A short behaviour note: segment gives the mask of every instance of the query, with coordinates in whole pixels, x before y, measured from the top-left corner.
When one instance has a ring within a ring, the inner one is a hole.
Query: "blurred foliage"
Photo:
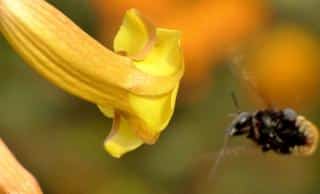
[[[305,29],[295,24],[283,23],[266,32],[258,38],[254,40],[244,57],[244,61],[247,71],[253,78],[253,79],[266,96],[278,107],[309,108],[313,107],[316,102],[317,104],[318,89],[320,86],[320,78],[318,74],[320,57],[318,53],[320,49],[320,42],[317,36]]]
[[[229,59],[224,55],[217,61],[215,55],[208,52],[211,48],[200,50],[208,53],[204,55],[197,47],[195,54],[199,52],[200,59],[214,68],[205,69],[201,85],[206,85],[202,98],[196,98],[200,93],[188,89],[180,96],[174,118],[158,143],[153,146],[145,146],[119,160],[111,158],[103,149],[103,141],[111,125],[110,121],[104,118],[95,106],[68,95],[45,80],[23,63],[1,37],[0,42],[2,70],[0,72],[0,118],[1,136],[8,144],[21,162],[37,177],[45,192],[49,194],[61,193],[76,194],[147,194],[151,193],[166,194],[186,193],[201,194],[209,193],[266,194],[270,193],[293,194],[315,194],[320,192],[319,179],[319,152],[310,158],[283,157],[272,154],[262,154],[244,138],[235,138],[228,149],[244,148],[227,156],[220,165],[213,182],[207,182],[207,174],[222,144],[224,130],[232,119],[228,115],[235,111],[230,97],[230,91],[235,91],[238,96],[242,110],[253,111],[257,108],[254,101],[239,79],[231,74],[228,65]],[[274,0],[261,3],[270,9],[271,21],[269,25],[260,24],[264,27],[264,31],[240,40],[246,41],[243,56],[250,58],[254,68],[263,68],[252,75],[257,79],[262,79],[261,84],[272,89],[277,84],[282,84],[282,80],[273,80],[269,73],[277,74],[279,67],[282,77],[291,79],[283,85],[281,91],[277,88],[273,91],[280,99],[274,98],[276,104],[294,101],[297,96],[306,100],[297,105],[309,119],[320,125],[319,95],[317,91],[319,64],[319,21],[318,1],[307,0],[303,1]],[[100,28],[113,29],[120,25],[111,18],[102,23],[101,12],[97,13],[89,1],[81,0],[49,0],[91,35],[101,38]],[[195,33],[197,22],[187,22],[197,15],[204,17],[213,14],[213,10],[193,12],[185,2],[177,0],[177,5],[168,9],[167,1],[160,1],[158,6],[152,2],[153,12],[160,14],[173,14],[181,12],[187,17],[179,19],[185,24],[185,33]],[[211,34],[202,34],[194,36],[188,35],[196,42],[200,38],[199,47],[215,45],[215,41],[208,43],[202,40],[208,38]],[[316,83],[307,89],[300,81],[301,77],[305,77]],[[195,100],[187,104],[180,100],[187,96]],[[173,27],[160,21],[155,19],[157,25],[165,27]],[[221,16],[219,22],[233,25],[232,20],[225,21]],[[202,5],[202,1],[189,1],[193,6]],[[291,71],[293,61],[299,67],[297,71]],[[295,26],[292,34],[292,28],[284,25],[289,23]],[[289,61],[298,56],[299,60]],[[259,17],[258,13],[250,17]],[[219,32],[223,35],[229,31]],[[258,72],[267,73],[262,75]]]

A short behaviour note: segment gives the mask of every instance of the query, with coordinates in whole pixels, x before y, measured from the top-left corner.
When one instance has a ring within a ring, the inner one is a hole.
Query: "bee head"
[[[232,123],[231,129],[229,130],[229,134],[230,136],[234,136],[241,135],[247,133],[250,129],[252,125],[252,114],[248,112],[243,112],[239,113]]]

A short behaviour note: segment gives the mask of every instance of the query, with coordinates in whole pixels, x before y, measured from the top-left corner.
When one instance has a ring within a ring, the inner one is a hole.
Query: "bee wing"
[[[212,152],[206,152],[196,159],[192,161],[189,169],[192,169],[192,174],[201,174],[201,177],[197,177],[197,179],[202,178],[202,181],[206,181],[211,184],[218,176],[219,167],[221,166],[224,160],[225,159],[229,160],[237,157],[241,155],[241,156],[245,155],[246,156],[255,156],[255,155],[260,153],[256,146],[253,144],[245,144],[245,145],[229,147],[230,146],[226,146],[220,150]]]
[[[255,93],[267,107],[268,108],[272,108],[274,107],[269,97],[262,89],[262,88],[257,85],[257,81],[254,79],[254,75],[252,75],[252,73],[246,71],[246,70],[243,66],[244,63],[242,55],[236,54],[231,57],[231,62],[229,63],[229,67],[231,72],[233,76],[237,78],[241,81],[245,83],[243,84],[250,90],[254,91]]]
[[[226,133],[225,136],[223,146],[220,151],[219,151],[216,159],[212,167],[209,172],[208,180],[209,180],[213,179],[216,172],[218,166],[220,162],[223,158],[225,154],[226,148],[227,148],[230,137],[229,133]]]

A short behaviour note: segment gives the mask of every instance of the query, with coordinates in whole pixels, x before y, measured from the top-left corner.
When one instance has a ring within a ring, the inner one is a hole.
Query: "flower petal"
[[[120,53],[124,51],[123,55],[124,54],[132,59],[139,60],[143,60],[145,56],[148,52],[153,46],[155,42],[156,34],[156,30],[154,25],[141,15],[140,15],[138,11],[134,9],[130,9],[132,10],[127,11],[126,16],[114,41],[114,50]],[[134,39],[131,37],[135,37]]]
[[[156,76],[164,76],[169,75],[175,72],[183,70],[184,66],[183,57],[182,51],[180,43],[181,36],[179,31],[159,28],[157,28],[156,33],[156,41],[154,47],[150,51],[143,61],[134,61],[135,66],[140,70],[146,73]]]
[[[143,96],[129,93],[129,103],[134,113],[127,117],[130,124],[136,131],[136,134],[147,143],[151,144],[155,142],[158,137],[160,132],[166,127],[173,113],[179,82],[176,82],[176,87],[167,94],[155,96]],[[183,72],[184,65],[182,52],[180,44],[180,35],[179,31],[157,28],[155,31],[155,41],[152,47],[150,47],[143,60],[134,60],[135,67],[148,74],[155,76],[167,76],[179,71]],[[115,39],[114,46],[115,50],[131,54],[139,53],[144,46],[135,42],[138,39],[145,44],[151,39],[146,26],[144,23],[144,19],[140,17],[136,11],[129,11],[126,15],[123,23]]]
[[[123,23],[120,28],[114,40],[114,49],[116,52],[123,53],[133,59],[134,66],[141,71],[153,77],[162,78],[167,78],[166,81],[172,83],[178,83],[183,76],[184,70],[183,56],[180,43],[180,32],[175,30],[156,28],[135,9],[128,10],[124,17]],[[164,93],[160,94],[158,91],[153,94],[142,94],[145,96],[158,96],[166,94]],[[171,89],[168,90],[167,93],[171,92],[177,85],[172,85]],[[162,90],[160,85],[165,84],[164,82],[157,86]],[[132,92],[137,95],[143,95],[140,93]],[[150,80],[144,80],[146,85]]]
[[[97,105],[99,109],[105,116],[110,118],[114,118],[115,112],[111,105]]]
[[[143,142],[139,137],[136,136],[136,135],[132,129],[131,129],[129,124],[127,120],[122,116],[119,115],[121,114],[116,113],[114,118],[113,123],[112,129],[104,144],[106,150],[114,157],[119,158],[124,154],[135,149],[144,143]]]
[[[145,141],[145,143],[152,144],[156,141],[161,131],[165,129],[169,122],[172,116],[173,115],[178,87],[167,95],[151,98],[142,97],[133,95],[130,95],[130,99],[131,105],[135,111],[135,117],[131,117],[129,120],[134,129],[137,129],[136,133],[139,137]]]

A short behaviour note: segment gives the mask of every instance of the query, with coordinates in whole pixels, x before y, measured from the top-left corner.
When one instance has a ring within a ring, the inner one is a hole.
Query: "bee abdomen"
[[[302,116],[298,116],[296,121],[296,125],[299,129],[299,131],[303,133],[305,135],[306,139],[306,144],[297,146],[294,148],[292,153],[298,155],[307,156],[312,155],[315,151],[317,147],[318,143],[319,133],[317,127],[311,122],[306,119]]]

